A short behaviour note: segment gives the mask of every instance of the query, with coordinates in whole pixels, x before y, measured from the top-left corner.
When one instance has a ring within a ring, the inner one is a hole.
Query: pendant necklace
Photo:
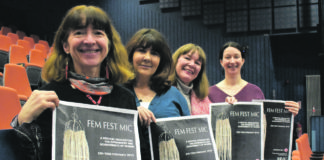
[[[86,95],[88,99],[92,101],[93,104],[98,105],[101,103],[102,97],[103,96],[100,96],[97,102],[88,94]]]

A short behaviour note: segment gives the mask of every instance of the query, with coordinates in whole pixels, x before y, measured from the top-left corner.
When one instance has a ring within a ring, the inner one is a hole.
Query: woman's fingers
[[[59,101],[58,97],[54,91],[44,91],[34,90],[31,95],[22,108],[18,116],[18,120],[19,124],[25,123],[29,123],[36,119],[43,111],[49,108],[54,109],[58,106],[59,102]]]
[[[235,97],[231,96],[227,96],[225,99],[225,103],[226,102],[230,104],[232,104],[238,101],[237,100]]]
[[[141,106],[137,108],[139,109],[138,110],[140,119],[142,125],[149,126],[151,121],[156,122],[155,116],[154,115],[150,110]]]
[[[295,117],[297,115],[300,109],[300,107],[298,103],[293,101],[286,101],[285,103],[286,107],[284,108],[288,109]]]

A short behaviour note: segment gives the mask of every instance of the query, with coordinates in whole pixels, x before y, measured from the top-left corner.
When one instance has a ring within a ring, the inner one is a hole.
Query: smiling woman
[[[74,7],[69,10],[60,25],[56,33],[53,45],[54,49],[51,55],[46,62],[42,71],[42,78],[48,83],[32,93],[30,97],[11,124],[16,130],[19,137],[19,144],[25,151],[27,159],[51,159],[52,125],[52,112],[59,104],[60,100],[72,102],[113,107],[133,110],[137,110],[133,94],[118,84],[123,83],[134,77],[130,69],[130,64],[127,59],[127,53],[121,41],[118,33],[113,26],[109,17],[103,10],[94,6],[79,5]],[[149,155],[145,145],[141,145],[142,159],[147,159]],[[141,129],[139,133],[140,140],[143,140]],[[81,146],[73,146],[73,149],[77,149]],[[73,135],[68,135],[67,138],[72,138]]]
[[[64,42],[63,45],[65,53],[71,55],[74,66],[75,72],[81,75],[94,78],[95,77],[99,77],[99,73],[101,64],[106,57],[108,53],[109,47],[109,41],[105,32],[104,31],[93,27],[93,25],[86,26],[83,23],[84,27],[83,28],[71,31],[67,40],[67,42]]]
[[[201,47],[197,45],[192,43],[188,43],[178,48],[172,56],[176,72],[171,76],[172,84],[177,87],[182,94],[186,99],[190,110],[192,115],[209,114],[209,106],[210,102],[207,96],[208,94],[208,90],[209,84],[208,79],[206,73],[206,56],[204,51]]]
[[[140,120],[143,127],[142,128],[145,133],[146,145],[149,146],[149,142],[147,126],[152,122],[156,122],[156,118],[161,118],[185,116],[190,115],[190,113],[186,101],[179,91],[175,87],[171,86],[171,82],[168,78],[173,72],[171,52],[163,35],[155,29],[150,29],[144,28],[135,33],[126,46],[128,54],[128,61],[133,64],[133,70],[136,75],[134,79],[127,83],[125,85],[134,93]]]
[[[220,50],[219,57],[220,63],[224,70],[225,74],[225,78],[221,81],[213,86],[209,87],[209,93],[208,97],[212,103],[224,102],[233,103],[239,101],[251,101],[254,99],[265,99],[264,95],[262,91],[258,86],[248,82],[241,78],[241,69],[244,64],[248,47],[247,46],[243,46],[238,43],[233,41],[229,41],[224,44]],[[298,103],[293,101],[286,101],[286,107],[294,116],[297,115],[300,108]]]

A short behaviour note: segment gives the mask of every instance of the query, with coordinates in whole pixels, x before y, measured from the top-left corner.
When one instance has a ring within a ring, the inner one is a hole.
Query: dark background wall
[[[302,109],[300,113],[295,119],[305,125],[305,75],[311,75],[320,74],[318,53],[320,52],[320,38],[317,32],[318,17],[317,0],[282,0],[237,0],[172,0],[173,5],[166,0],[154,3],[148,3],[144,0],[71,0],[44,1],[40,0],[12,0],[0,2],[0,24],[10,26],[18,30],[24,31],[27,35],[36,34],[51,43],[56,30],[62,18],[68,9],[77,4],[97,5],[104,9],[111,17],[125,44],[130,37],[138,30],[144,27],[157,29],[165,35],[173,52],[184,43],[196,43],[204,49],[207,55],[207,75],[212,86],[224,78],[218,57],[218,52],[221,46],[227,41],[232,40],[249,46],[249,50],[243,70],[243,78],[248,81],[257,85],[262,89],[267,99],[302,101]],[[306,132],[306,126],[302,130]]]

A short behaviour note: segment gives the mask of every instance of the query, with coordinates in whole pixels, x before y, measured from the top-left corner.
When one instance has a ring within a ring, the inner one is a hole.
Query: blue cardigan
[[[191,114],[190,113],[187,102],[181,93],[173,86],[171,86],[169,90],[163,94],[159,95],[160,96],[156,95],[151,102],[149,106],[149,110],[153,112],[154,116],[157,118],[180,117],[178,116],[188,116]],[[136,104],[137,106],[141,106],[139,100],[135,94]]]

